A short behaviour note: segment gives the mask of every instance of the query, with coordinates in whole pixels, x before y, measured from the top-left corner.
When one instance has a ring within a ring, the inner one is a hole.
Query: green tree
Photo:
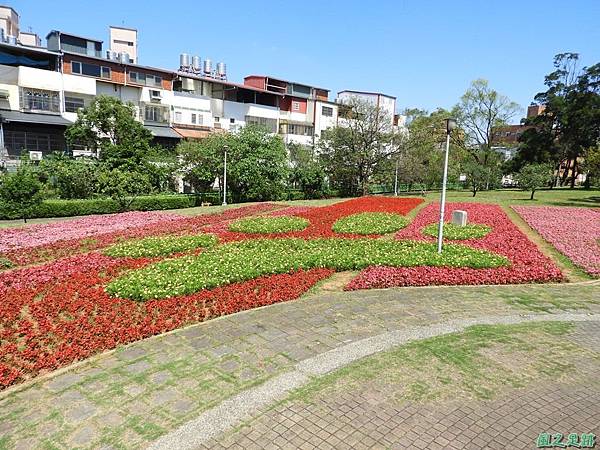
[[[516,175],[516,180],[518,183],[519,187],[525,190],[531,191],[531,195],[530,199],[533,200],[535,192],[538,188],[551,184],[553,173],[552,164],[527,164],[521,168],[521,169]]]
[[[34,210],[42,201],[44,196],[43,191],[43,185],[39,180],[37,174],[27,160],[22,160],[20,165],[16,172],[3,175],[0,181],[0,200],[8,212],[18,214],[26,223],[28,218],[32,217]]]
[[[320,161],[316,156],[313,148],[303,145],[291,142],[288,146],[288,150],[291,169],[290,170],[290,184],[297,187],[302,190],[306,198],[321,198],[326,188],[325,171]]]
[[[479,187],[473,191],[475,196],[477,190],[490,188],[496,174],[500,169],[500,163],[497,153],[492,148],[492,130],[496,127],[505,125],[519,113],[521,109],[519,105],[490,87],[488,81],[483,79],[477,79],[472,83],[453,110],[453,114],[456,118],[462,133],[453,133],[455,142],[471,155],[465,160],[466,167],[471,168],[472,175],[482,175],[471,177]],[[472,164],[479,164],[482,168],[477,168]],[[483,178],[483,184],[478,183]]]
[[[101,161],[105,162],[112,168],[126,166],[131,170],[136,170],[150,151],[151,133],[135,118],[136,110],[133,104],[129,103],[125,104],[117,98],[101,95],[96,97],[86,108],[78,111],[78,117],[75,123],[68,128],[65,134],[68,143],[82,145],[95,152]]]
[[[600,141],[598,145],[589,148],[586,152],[584,162],[584,170],[587,170],[587,174],[585,184],[589,188],[594,181],[596,185],[600,185]]]
[[[222,175],[223,157],[224,148],[228,143],[228,136],[223,133],[213,133],[204,139],[197,141],[186,140],[179,143],[176,149],[176,153],[180,159],[180,169],[184,180],[188,182],[196,192],[205,192],[211,190],[216,179]]]
[[[527,122],[532,128],[522,134],[520,149],[514,164],[515,168],[534,162],[540,163],[553,162],[557,175],[562,166],[562,175],[556,180],[561,186],[568,182],[573,188],[578,174],[582,172],[580,165],[583,157],[589,148],[594,147],[600,138],[600,63],[579,69],[579,55],[575,53],[562,53],[554,57],[554,71],[545,77],[546,91],[535,95],[535,102],[545,107],[543,113]]]
[[[151,192],[151,185],[148,175],[137,172],[131,172],[124,170],[115,168],[102,171],[99,175],[98,180],[101,193],[110,197],[116,201],[122,211],[128,210],[135,199],[137,197]]]
[[[353,97],[348,103],[340,106],[340,125],[329,129],[323,132],[319,141],[319,150],[331,183],[345,195],[368,194],[369,186],[373,176],[389,167],[389,160],[399,151],[393,142],[392,125],[392,118],[382,109],[368,102]]]
[[[46,181],[59,197],[65,199],[83,199],[91,197],[98,192],[98,187],[97,183],[98,179],[99,165],[96,159],[83,157],[74,159],[60,153],[54,153],[41,160],[39,164],[39,169],[40,173]]]
[[[227,186],[232,195],[234,201],[260,201],[281,199],[284,195],[289,169],[286,148],[280,136],[271,134],[267,129],[259,126],[250,125],[244,127],[237,132],[226,135],[224,141],[228,149],[227,180]],[[222,166],[219,166],[219,173],[222,174]]]
[[[471,152],[463,152],[461,166],[462,171],[467,177],[467,181],[474,198],[480,190],[498,186],[502,176],[501,165],[501,158],[498,153],[491,151],[486,156],[474,154]],[[485,163],[481,164],[483,160]]]

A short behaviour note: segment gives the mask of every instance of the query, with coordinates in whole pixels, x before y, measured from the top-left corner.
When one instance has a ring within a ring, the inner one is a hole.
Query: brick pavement
[[[298,362],[351,342],[393,330],[441,322],[451,319],[532,312],[567,310],[600,312],[600,305],[594,301],[598,285],[582,284],[568,289],[560,285],[528,286],[411,288],[325,294],[225,317],[132,344],[116,351],[93,358],[69,370],[40,380],[35,384],[0,394],[0,448],[103,448],[143,448],[160,436],[235,394],[287,370]]]
[[[492,400],[468,400],[416,402],[398,400],[394,384],[371,382],[340,389],[333,386],[333,392],[317,392],[315,400],[291,400],[247,423],[238,432],[225,434],[204,444],[201,449],[444,449],[531,449],[536,447],[536,439],[541,432],[569,434],[594,432],[600,435],[600,353],[595,357],[582,362],[578,372],[560,378],[560,381],[541,381],[522,388],[507,388]],[[568,339],[593,351],[600,352],[600,323],[577,323],[575,332]]]

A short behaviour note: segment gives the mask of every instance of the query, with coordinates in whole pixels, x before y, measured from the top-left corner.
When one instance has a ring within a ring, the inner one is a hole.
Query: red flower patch
[[[141,267],[153,261],[149,259],[114,259],[95,253],[73,257],[40,266],[12,271],[0,275],[0,295],[2,302],[0,313],[0,389],[46,371],[52,370],[120,345],[219,316],[297,298],[317,282],[331,275],[333,271],[325,268],[264,277],[211,290],[205,290],[192,295],[149,301],[144,303],[110,297],[105,293],[103,285],[124,270]]]
[[[420,267],[406,268],[372,267],[364,270],[345,288],[349,290],[372,288],[381,288],[401,286],[499,284],[561,281],[564,277],[557,266],[536,247],[510,220],[498,205],[468,203],[449,203],[447,209],[445,219],[449,221],[453,210],[467,210],[469,222],[485,224],[492,227],[492,231],[483,238],[469,240],[466,244],[475,248],[483,249],[507,256],[512,266],[489,269],[452,268],[446,267]],[[422,228],[438,220],[439,204],[430,204],[421,211],[411,225],[397,233],[397,239],[417,239],[433,241],[436,239],[421,233]]]

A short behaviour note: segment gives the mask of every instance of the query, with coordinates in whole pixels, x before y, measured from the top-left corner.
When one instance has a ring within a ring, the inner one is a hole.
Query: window
[[[161,76],[146,74],[138,72],[129,72],[128,77],[129,77],[129,81],[133,83],[140,84],[148,86],[158,86],[158,87],[162,86],[162,78]]]
[[[300,111],[300,102],[296,101],[292,101],[292,111]]]
[[[178,111],[176,112],[175,113],[175,122],[180,123],[182,122],[182,113]]]
[[[246,125],[257,125],[266,128],[269,132],[273,133],[277,133],[277,119],[273,119],[261,117],[251,116],[246,116]]]
[[[35,110],[40,111],[56,112],[56,113],[60,112],[59,93],[55,91],[51,91],[36,89],[24,88],[20,88],[20,101],[21,109],[29,111]]]
[[[101,69],[101,78],[107,79],[111,79],[111,69],[108,67],[102,66]]]
[[[282,123],[280,126],[280,134],[289,134],[305,136],[312,136],[314,132],[314,128],[310,125],[296,124],[288,124]]]
[[[214,117],[214,122],[219,122],[220,121],[220,117]]]
[[[76,112],[80,109],[84,109],[84,100],[83,98],[71,97],[65,97],[65,111],[68,112]]]
[[[143,116],[145,121],[158,122],[166,123],[168,120],[168,113],[164,107],[155,106],[149,105],[145,105],[143,109],[144,111]]]
[[[197,114],[193,113],[191,115],[191,122],[192,124],[196,124],[197,122]]]
[[[332,117],[333,115],[333,108],[331,107],[323,106],[322,109],[322,115],[328,117]]]
[[[81,63],[79,62],[73,61],[71,64],[72,73],[76,74],[80,74],[82,73],[81,68]]]
[[[124,45],[126,45],[130,47],[133,47],[134,43],[130,41],[127,41],[115,39],[114,42],[114,43]]]
[[[44,153],[50,153],[54,151],[59,151],[65,149],[64,137],[59,132],[53,133],[46,133],[23,131],[17,131],[5,130],[5,146],[8,151],[9,155],[17,156],[30,151],[40,151]]]
[[[233,124],[235,123],[235,118],[230,118],[230,123]]]

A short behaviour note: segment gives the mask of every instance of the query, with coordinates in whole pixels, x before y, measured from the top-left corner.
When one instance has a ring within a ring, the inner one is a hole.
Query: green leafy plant
[[[249,233],[283,233],[293,231],[299,231],[305,229],[309,224],[308,220],[300,217],[288,216],[281,216],[279,217],[251,217],[238,220],[229,225],[229,230],[234,232]]]
[[[196,255],[167,260],[127,273],[108,284],[106,288],[109,293],[119,297],[143,300],[189,294],[200,290],[251,279],[267,274],[286,273],[293,270],[317,268],[329,268],[341,271],[348,270],[357,270],[376,265],[398,267],[433,266],[487,268],[509,265],[509,261],[504,257],[487,251],[456,244],[447,245],[442,255],[437,253],[435,244],[416,241],[391,241],[375,239],[344,239],[340,238],[307,240],[296,238],[280,239],[261,239],[233,242],[218,246]]]
[[[7,258],[3,257],[0,257],[0,271],[3,270],[11,268],[14,266],[13,262]]]
[[[443,238],[450,240],[462,240],[480,238],[486,236],[491,231],[491,227],[483,224],[469,224],[463,227],[450,223],[444,223]],[[433,223],[423,228],[423,234],[436,237],[438,236],[438,223]]]
[[[44,196],[42,183],[38,180],[38,175],[26,160],[23,160],[16,173],[6,174],[0,178],[0,210],[4,211],[4,214],[12,214],[17,217],[22,218],[26,223],[28,218],[31,218],[35,209],[42,201]]]
[[[379,212],[365,212],[344,217],[336,221],[331,229],[338,233],[349,233],[365,235],[374,234],[383,234],[395,232],[405,227],[410,223],[409,219],[398,214]]]
[[[188,251],[202,247],[207,247],[215,245],[218,241],[216,236],[211,234],[201,234],[203,235],[183,236],[172,236],[150,237],[122,242],[111,246],[104,250],[105,255],[116,257],[152,257],[168,255],[175,253]]]

